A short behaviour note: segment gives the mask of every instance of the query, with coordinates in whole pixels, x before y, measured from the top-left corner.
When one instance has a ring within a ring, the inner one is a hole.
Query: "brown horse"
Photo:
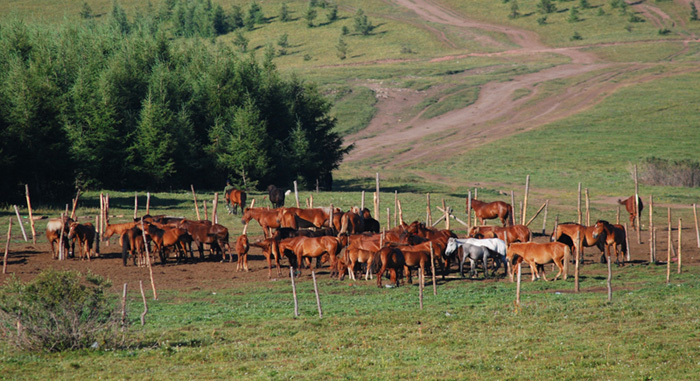
[[[507,250],[507,259],[512,265],[509,274],[511,281],[513,281],[514,270],[517,265],[524,261],[528,263],[531,269],[532,281],[540,278],[540,271],[545,281],[547,281],[544,269],[544,265],[552,262],[560,269],[554,279],[556,281],[563,272],[563,279],[566,280],[568,273],[568,265],[571,253],[570,248],[566,245],[560,242],[539,243],[529,242],[527,243],[514,243],[509,246]]]
[[[397,288],[399,285],[399,278],[405,265],[404,255],[397,247],[386,246],[375,252],[371,267],[372,271],[376,273],[378,287],[382,288],[382,276],[387,269],[390,271],[391,281]]]
[[[102,237],[102,240],[105,241],[109,240],[114,234],[119,234],[120,236],[119,242],[122,242],[121,236],[128,230],[140,224],[137,222],[126,222],[128,223],[111,224],[107,223],[106,226],[105,231]]]
[[[325,254],[329,255],[331,268],[335,266],[337,256],[340,252],[342,248],[340,241],[337,237],[329,236],[323,236],[321,237],[298,237],[289,239],[289,242],[283,243],[288,240],[282,240],[279,244],[279,252],[284,254],[289,258],[291,266],[296,268],[301,276],[302,258],[316,258],[321,257]]]
[[[180,222],[179,227],[186,229],[189,234],[197,244],[200,255],[200,259],[204,257],[203,250],[203,245],[207,243],[210,247],[210,256],[216,249],[222,256],[223,260],[226,256],[227,251],[230,251],[229,236],[229,232],[227,228],[219,224],[214,224],[209,221],[198,221],[184,220]]]
[[[167,260],[166,248],[173,247],[177,252],[177,258],[178,264],[186,255],[187,251],[192,255],[191,243],[192,239],[187,229],[180,227],[171,227],[167,225],[162,225],[158,226],[155,224],[145,224],[144,227],[146,236],[154,243],[154,251],[159,253],[161,264],[165,265]]]
[[[632,229],[636,229],[635,221],[637,216],[637,212],[635,210],[635,196],[631,196],[626,199],[622,200],[618,198],[618,203],[625,206],[626,209],[630,215],[630,223]],[[641,213],[643,210],[644,206],[641,198],[637,197],[637,199],[639,206],[639,210],[638,212],[641,220]]]
[[[94,240],[96,231],[92,223],[80,224],[76,222],[70,222],[70,230],[68,234],[68,239],[77,239],[79,242],[80,255],[81,259],[85,259],[86,257],[89,262]]]
[[[145,250],[144,240],[142,230],[138,227],[135,226],[121,235],[121,240],[123,265],[127,267],[127,260],[129,255],[131,255],[133,259],[134,265],[136,265],[140,262],[143,262]]]
[[[507,237],[507,245],[516,242],[529,242],[531,239],[531,231],[526,225],[513,225],[505,227],[491,226],[473,226],[469,233],[469,237],[476,238],[499,238],[505,242]]]
[[[551,241],[562,242],[568,245],[576,254],[580,253],[580,258],[582,264],[583,262],[583,252],[585,247],[597,246],[603,252],[603,247],[599,244],[600,238],[594,235],[595,230],[594,226],[589,227],[575,223],[558,224],[552,235]],[[581,240],[581,246],[576,240],[577,232]]]
[[[330,217],[330,211],[323,208],[301,208],[291,207],[285,209],[290,212],[297,216],[297,220],[296,220],[298,228],[302,228],[311,227],[320,228],[324,226]],[[337,213],[340,213],[339,209]]]
[[[277,246],[277,241],[273,238],[268,238],[261,241],[257,241],[249,244],[252,246],[262,248],[262,252],[266,259],[268,264],[268,279],[272,278],[271,274],[272,264],[272,256],[276,257],[275,258],[276,264],[278,277],[281,276],[281,272],[279,258],[279,250]]]
[[[225,196],[226,206],[230,213],[237,214],[237,210],[240,205],[241,212],[245,209],[246,201],[247,196],[245,191],[235,189],[231,189],[225,192]]]
[[[247,224],[252,219],[256,220],[260,225],[262,227],[265,238],[269,238],[270,234],[269,230],[272,228],[278,228],[282,227],[281,223],[279,210],[272,210],[265,208],[245,208],[241,220],[242,224]],[[292,228],[296,229],[296,225]]]
[[[607,221],[603,220],[598,220],[594,226],[594,230],[593,235],[596,237],[600,236],[600,242],[604,244],[607,252],[607,257],[611,258],[610,248],[613,247],[616,255],[616,263],[620,266],[624,265],[625,256],[628,249],[626,243],[626,232],[623,225],[615,224],[611,224]],[[620,257],[622,257],[622,261],[620,261]]]
[[[471,201],[471,207],[474,211],[476,216],[479,220],[481,225],[484,225],[484,219],[490,219],[499,218],[505,228],[506,224],[513,225],[513,213],[512,206],[509,204],[501,201],[497,201],[488,203],[473,199]]]
[[[374,251],[366,250],[355,247],[352,248],[346,247],[345,255],[342,259],[343,264],[347,271],[351,280],[356,280],[355,272],[354,270],[357,263],[366,263],[367,267],[365,276],[365,280],[368,280],[370,276],[370,270],[374,256]],[[339,280],[343,280],[345,273],[339,268],[340,277]]]
[[[236,252],[238,256],[236,271],[243,271],[249,272],[247,255],[249,250],[249,242],[246,234],[242,234],[237,238],[235,248],[236,246]],[[229,259],[232,260],[232,254]]]
[[[54,218],[49,220],[46,227],[46,236],[51,246],[52,258],[57,260],[58,254],[55,248],[55,245],[62,241],[67,253],[70,248],[68,233],[70,229],[70,224],[74,221],[69,217],[63,217],[63,219],[59,218]],[[61,235],[63,232],[63,237],[61,240]]]
[[[364,220],[361,215],[351,210],[341,215],[341,226],[338,234],[358,234],[364,232]]]
[[[421,245],[411,246],[396,246],[400,250],[404,257],[404,274],[407,278],[409,284],[412,284],[412,275],[411,268],[417,267],[420,272],[420,275],[425,275],[425,269],[426,265],[430,264],[430,251],[422,243]]]

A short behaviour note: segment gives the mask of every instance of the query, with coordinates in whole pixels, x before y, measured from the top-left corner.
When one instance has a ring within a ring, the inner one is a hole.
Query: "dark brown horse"
[[[471,207],[474,211],[476,216],[479,220],[481,225],[484,225],[484,219],[490,219],[499,218],[501,221],[504,227],[508,225],[513,225],[513,213],[512,206],[509,204],[501,201],[497,201],[488,203],[473,199],[471,201]]]
[[[274,185],[269,185],[267,189],[268,193],[268,197],[274,208],[284,207],[286,193],[282,189],[278,188]]]
[[[568,265],[571,253],[570,248],[566,245],[560,242],[539,243],[529,242],[527,243],[514,243],[509,246],[507,250],[507,259],[512,265],[509,273],[511,281],[513,280],[513,274],[517,265],[523,261],[527,262],[531,269],[532,281],[540,278],[540,271],[545,281],[547,281],[544,270],[544,265],[553,262],[560,269],[554,279],[556,281],[563,272],[563,279],[566,280],[568,272]]]
[[[68,239],[78,239],[81,259],[87,258],[89,262],[91,254],[96,231],[92,223],[80,224],[76,222],[70,222],[70,230],[68,234]]]
[[[167,258],[167,254],[166,249],[173,247],[177,252],[177,259],[178,263],[186,257],[186,253],[189,251],[192,257],[192,252],[191,245],[192,239],[186,228],[182,227],[173,227],[166,225],[161,225],[155,223],[144,225],[146,235],[154,244],[154,251],[159,253],[161,264],[165,265]]]
[[[603,220],[598,220],[594,226],[593,237],[600,237],[600,242],[604,244],[607,253],[607,257],[611,259],[611,254],[610,250],[613,246],[616,256],[616,263],[620,266],[624,265],[625,256],[627,252],[626,237],[626,232],[623,225],[615,224],[611,224],[607,221]],[[620,259],[622,256],[622,262]]]
[[[134,265],[136,265],[143,260],[145,253],[145,245],[142,231],[139,227],[135,226],[128,230],[123,234],[121,236],[122,255],[123,265],[126,266],[128,257],[130,255],[132,256]]]
[[[225,192],[225,196],[226,206],[230,213],[237,214],[238,206],[243,211],[246,204],[246,200],[247,196],[245,191],[240,190],[236,189],[231,189]]]
[[[635,196],[631,196],[623,200],[619,199],[618,202],[619,204],[624,205],[630,216],[630,223],[632,229],[636,229],[635,221],[637,216],[637,212],[635,210]],[[637,197],[639,206],[639,214],[641,220],[641,213],[643,210],[644,206],[641,198]]]
[[[399,285],[399,279],[405,265],[404,255],[397,247],[386,246],[375,252],[371,267],[372,271],[376,273],[378,287],[382,287],[382,276],[385,271],[389,270],[391,277],[391,281],[397,288]]]
[[[516,242],[529,242],[531,239],[531,231],[526,225],[513,225],[505,227],[491,226],[473,226],[469,233],[469,237],[476,238],[499,238],[505,242],[507,237],[507,245]]]

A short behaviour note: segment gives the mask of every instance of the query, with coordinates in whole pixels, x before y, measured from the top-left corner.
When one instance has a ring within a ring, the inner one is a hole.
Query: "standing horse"
[[[557,225],[557,226],[551,237],[551,241],[561,242],[566,244],[580,256],[581,263],[583,263],[583,248],[588,247],[597,246],[602,252],[603,248],[599,243],[600,239],[599,236],[594,235],[594,226],[589,227],[575,223],[565,223]],[[577,232],[581,240],[580,245],[576,240]]]
[[[467,258],[470,262],[470,278],[476,277],[476,265],[477,261],[483,262],[483,266],[484,278],[488,278],[488,259],[492,256],[495,266],[492,275],[495,275],[500,266],[503,261],[501,255],[487,247],[474,245],[467,243],[461,245],[463,253],[460,263],[460,276],[464,278],[464,273],[463,268]],[[504,267],[507,266],[503,262]]]
[[[488,249],[494,253],[494,264],[497,260],[500,262],[505,262],[507,251],[507,246],[505,242],[498,238],[493,238],[479,239],[473,238],[461,239],[451,238],[447,240],[447,245],[445,249],[445,254],[448,258],[455,257],[459,247],[465,245],[465,244],[484,247]],[[465,257],[470,259],[471,264],[474,266],[473,259],[463,254],[463,257],[461,261],[463,263]],[[462,267],[460,264],[460,273],[462,273]]]
[[[79,246],[81,259],[85,259],[86,256],[88,261],[90,260],[90,256],[92,249],[96,231],[92,223],[80,224],[76,222],[70,222],[70,230],[68,236],[69,239],[77,239],[79,242]]]
[[[226,256],[227,251],[230,251],[229,236],[229,232],[227,228],[219,224],[213,224],[209,221],[204,220],[200,221],[183,220],[179,223],[178,227],[184,228],[197,244],[200,255],[200,259],[204,257],[203,250],[203,245],[208,243],[211,256],[216,249],[222,256],[223,260]]]
[[[277,241],[273,238],[268,238],[261,241],[257,241],[249,244],[252,246],[262,248],[262,252],[266,259],[268,264],[268,278],[271,279],[272,260],[272,256],[274,256],[276,261],[277,273],[278,277],[281,276],[281,272],[279,258],[279,250],[277,245]]]
[[[144,259],[145,247],[142,231],[139,227],[135,226],[121,235],[120,242],[122,249],[122,254],[123,266],[127,266],[127,260],[129,255],[132,256],[134,265],[141,263],[146,263],[142,260]]]
[[[507,250],[507,259],[512,265],[509,274],[512,282],[515,266],[524,261],[528,263],[531,269],[532,281],[540,278],[540,271],[545,281],[548,281],[545,274],[544,265],[553,262],[560,269],[554,279],[556,281],[563,272],[563,279],[566,280],[568,273],[568,264],[570,260],[571,251],[567,245],[560,242],[539,243],[529,242],[527,243],[514,243],[509,246]]]
[[[269,229],[282,227],[282,224],[280,220],[280,210],[270,210],[266,208],[245,208],[241,221],[245,226],[251,219],[255,219],[259,223],[263,230],[264,237],[269,238],[270,234]],[[296,229],[296,225],[292,228]]]
[[[631,229],[636,229],[635,221],[638,213],[641,216],[641,212],[643,211],[644,206],[641,198],[637,197],[639,208],[638,212],[635,209],[635,196],[631,196],[626,199],[622,200],[618,198],[618,204],[624,205],[630,216]]]
[[[245,209],[247,195],[246,195],[245,191],[235,189],[231,189],[225,192],[225,196],[226,206],[230,214],[237,214],[237,210],[240,205],[241,212]]]
[[[285,198],[286,194],[283,190],[278,188],[274,185],[269,185],[267,189],[270,202],[273,204],[273,207],[278,208],[283,207],[285,203]]]
[[[238,256],[236,271],[249,271],[248,264],[248,260],[247,256],[249,249],[249,242],[246,234],[242,234],[237,238],[235,248],[236,246],[236,252]],[[229,258],[232,262],[232,253]]]
[[[531,239],[531,231],[526,225],[512,225],[507,227],[489,226],[473,226],[469,233],[469,237],[476,238],[498,238],[505,241],[507,235],[507,244],[510,244],[514,242],[529,242]]]
[[[62,241],[67,253],[70,248],[68,233],[70,229],[70,224],[74,221],[68,217],[63,217],[63,219],[59,218],[54,218],[49,220],[46,227],[46,236],[51,246],[52,258],[57,260],[58,256],[55,245]],[[63,232],[63,238],[60,237]]]
[[[300,276],[301,274],[302,261],[303,257],[312,258],[322,257],[323,255],[328,254],[330,258],[330,264],[332,268],[336,265],[336,257],[342,248],[340,241],[337,237],[329,236],[323,236],[321,237],[296,237],[280,241],[278,245],[279,252],[287,256],[292,266],[297,268]]]
[[[610,248],[613,247],[616,255],[616,263],[620,266],[624,265],[625,256],[627,252],[626,237],[626,232],[623,225],[615,224],[611,224],[607,221],[603,220],[598,220],[594,226],[593,236],[596,237],[600,236],[600,243],[605,246],[607,253],[607,258],[611,258]],[[622,261],[620,261],[620,257],[622,257]]]
[[[497,201],[488,203],[480,201],[476,199],[471,199],[471,207],[474,211],[476,216],[479,220],[481,225],[484,225],[484,219],[490,219],[499,218],[501,221],[504,227],[508,225],[513,225],[513,210],[511,205],[501,201]]]
[[[382,274],[388,269],[390,273],[392,283],[397,287],[399,286],[399,278],[404,267],[405,263],[403,253],[397,248],[389,246],[386,246],[375,252],[371,267],[372,271],[376,273],[378,287],[382,288]]]

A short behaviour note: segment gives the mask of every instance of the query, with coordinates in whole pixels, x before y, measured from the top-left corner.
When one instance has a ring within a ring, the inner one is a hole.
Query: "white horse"
[[[458,248],[467,245],[480,246],[488,249],[498,254],[501,258],[494,258],[494,260],[499,260],[506,265],[506,260],[507,244],[502,240],[497,238],[481,239],[471,238],[461,239],[449,238],[447,244],[445,251],[445,255],[452,256],[456,254]],[[464,257],[461,262],[463,263],[465,258],[469,258],[473,270],[475,264],[470,255],[467,255],[467,247],[463,247]],[[460,274],[462,267],[460,263]]]

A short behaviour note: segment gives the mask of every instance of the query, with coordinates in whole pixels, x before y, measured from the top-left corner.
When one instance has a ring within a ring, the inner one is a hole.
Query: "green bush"
[[[115,301],[106,293],[110,285],[109,281],[97,275],[49,269],[44,271],[31,281],[24,283],[13,277],[0,291],[0,330],[2,337],[22,349],[34,351],[59,351],[86,348],[98,343],[98,345],[111,345],[115,343],[116,333],[119,323]]]

